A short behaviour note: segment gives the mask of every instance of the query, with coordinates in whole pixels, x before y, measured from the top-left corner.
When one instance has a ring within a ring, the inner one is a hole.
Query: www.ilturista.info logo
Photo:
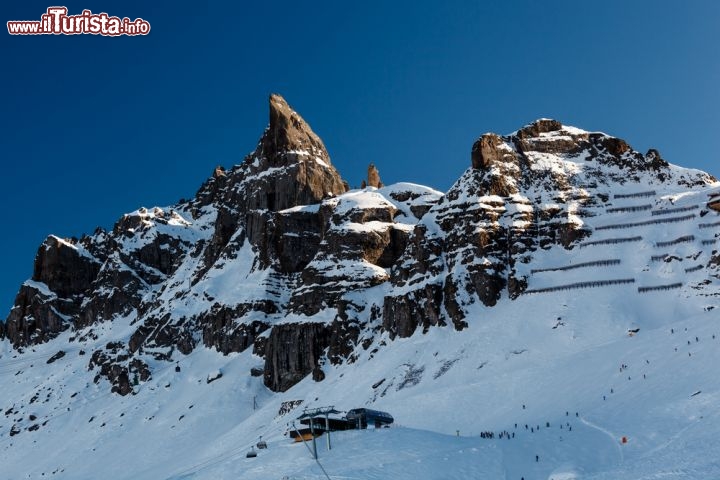
[[[7,21],[8,32],[12,35],[44,35],[53,34],[58,35],[89,34],[109,36],[133,35],[147,35],[150,31],[150,23],[139,17],[132,21],[126,17],[121,19],[115,16],[110,16],[106,13],[95,14],[86,8],[80,15],[67,15],[67,7],[49,7],[41,17],[40,21]]]

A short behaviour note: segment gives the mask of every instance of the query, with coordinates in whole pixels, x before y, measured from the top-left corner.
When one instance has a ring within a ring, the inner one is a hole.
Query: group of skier
[[[497,436],[497,438],[515,438],[515,432],[510,433],[506,431],[501,431]],[[481,438],[492,439],[496,438],[496,434],[491,431],[487,431],[480,434]],[[540,425],[531,426],[525,423],[524,428],[532,433],[540,430]],[[572,426],[569,422],[565,422],[565,424],[560,424],[560,428],[568,431],[572,431]],[[625,363],[621,363],[619,367],[619,372],[621,373],[629,369],[629,365]],[[694,336],[694,343],[699,343],[700,339],[699,336]],[[539,462],[539,455],[535,455],[535,462]],[[687,342],[689,346],[693,343],[690,338]],[[545,427],[550,428],[550,423],[546,422]],[[614,394],[614,389],[610,387],[610,393]],[[645,363],[649,365],[651,361],[646,359]],[[524,411],[527,407],[523,403],[522,408]],[[570,412],[566,410],[566,416],[570,416]],[[579,418],[579,412],[575,412],[575,416]],[[671,329],[669,333],[674,334],[674,329]],[[712,339],[716,340],[716,335],[712,335]],[[606,400],[607,396],[603,394],[603,400]],[[643,374],[643,379],[647,378],[646,374]],[[515,429],[518,429],[518,424],[516,422]],[[623,443],[626,442],[625,437],[623,437]],[[687,328],[685,328],[685,332],[688,332]],[[631,381],[631,376],[627,378]],[[523,476],[520,480],[524,480]],[[678,350],[676,346],[675,351]]]

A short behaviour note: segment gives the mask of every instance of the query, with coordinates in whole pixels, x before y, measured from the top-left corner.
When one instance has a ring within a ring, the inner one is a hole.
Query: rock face
[[[49,340],[70,326],[69,319],[80,314],[83,301],[98,274],[101,264],[92,256],[75,240],[64,240],[50,235],[40,247],[36,256],[32,278],[22,285],[6,323],[6,335],[15,347],[20,347]]]
[[[669,165],[655,149],[642,156],[622,140],[599,133],[586,132],[543,118],[507,136],[484,134],[471,148],[471,165],[446,194],[408,182],[383,187],[377,169],[370,164],[366,188],[350,191],[332,164],[323,143],[302,118],[278,95],[270,96],[269,123],[255,149],[241,163],[230,168],[217,167],[192,199],[166,208],[141,209],[123,216],[109,232],[99,229],[92,235],[66,241],[51,235],[38,250],[32,278],[21,286],[14,306],[0,332],[17,349],[47,341],[69,329],[74,340],[96,340],[98,324],[118,322],[132,327],[126,339],[95,349],[87,365],[96,382],[106,382],[115,394],[131,394],[135,383],[148,380],[154,360],[171,362],[203,345],[226,354],[250,349],[265,363],[252,369],[272,391],[285,391],[309,375],[321,382],[329,365],[357,360],[359,353],[383,337],[409,337],[419,329],[447,326],[461,330],[482,319],[469,319],[470,305],[495,306],[504,296],[513,301],[528,290],[534,257],[552,249],[570,251],[585,245],[595,232],[586,221],[602,210],[613,211],[610,199],[616,192],[669,186],[679,193],[688,188],[709,189],[715,180],[706,174]],[[711,197],[702,212],[713,216],[718,197]],[[716,273],[716,255],[707,267]]]
[[[317,367],[329,342],[328,330],[323,324],[307,323],[303,324],[292,324],[278,325],[273,329],[267,344],[264,378],[265,384],[274,391],[285,391],[301,380]]]

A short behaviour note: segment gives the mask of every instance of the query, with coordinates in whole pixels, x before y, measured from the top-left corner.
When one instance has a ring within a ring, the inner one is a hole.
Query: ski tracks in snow
[[[603,433],[608,436],[611,442],[617,450],[619,459],[619,466],[624,462],[624,454],[622,450],[622,447],[618,441],[617,436],[608,430],[601,427],[591,422],[584,417],[580,417],[581,422],[587,426]]]

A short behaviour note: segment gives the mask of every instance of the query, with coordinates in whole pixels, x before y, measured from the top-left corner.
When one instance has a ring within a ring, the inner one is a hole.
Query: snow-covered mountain
[[[364,189],[350,190],[332,164],[321,140],[280,96],[270,97],[270,122],[255,151],[229,170],[218,167],[193,198],[165,208],[143,208],[122,217],[110,232],[101,230],[77,240],[49,236],[37,252],[33,277],[23,284],[5,324],[0,323],[0,443],[0,478],[327,478],[302,445],[291,443],[284,433],[303,408],[332,405],[341,410],[364,406],[392,412],[400,428],[336,433],[332,452],[321,449],[321,460],[331,478],[720,478],[718,455],[720,380],[709,366],[720,359],[720,253],[720,183],[705,173],[668,164],[655,149],[641,155],[620,139],[542,119],[506,136],[485,133],[472,148],[471,165],[446,194],[407,182],[384,187],[372,166]],[[245,459],[245,451],[262,435],[271,446],[255,459]]]

